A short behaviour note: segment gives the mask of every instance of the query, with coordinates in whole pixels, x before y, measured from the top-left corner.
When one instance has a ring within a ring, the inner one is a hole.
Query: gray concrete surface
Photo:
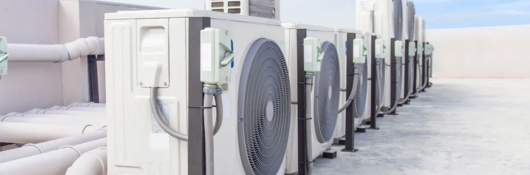
[[[378,124],[381,129],[376,131],[370,130],[365,133],[356,133],[356,147],[360,150],[356,153],[349,153],[339,152],[337,158],[332,160],[320,158],[314,162],[314,175],[403,175],[508,175],[530,175],[530,79],[433,79],[434,86],[425,93],[421,93],[418,99],[413,100],[411,105],[398,109],[399,116],[387,116],[378,120]],[[333,146],[333,150],[341,150],[341,146]]]

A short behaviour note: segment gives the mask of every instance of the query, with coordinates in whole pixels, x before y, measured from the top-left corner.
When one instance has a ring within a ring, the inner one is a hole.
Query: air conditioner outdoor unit
[[[414,42],[415,38],[415,7],[413,2],[409,0],[403,7],[405,12],[404,19],[404,31],[403,33],[404,37],[403,44],[405,53],[403,54],[404,60],[402,68],[402,91],[400,99],[400,105],[409,103],[410,96],[412,96],[414,83],[414,59],[416,46]]]
[[[280,4],[279,0],[206,0],[205,7],[206,10],[235,14],[239,14],[249,16],[253,16],[274,19],[280,19]]]
[[[146,175],[150,174],[173,175],[203,174],[203,144],[206,144],[206,174],[226,175],[261,174],[284,174],[285,159],[291,126],[291,92],[285,45],[285,30],[277,20],[205,11],[187,10],[158,10],[154,11],[142,11],[122,12],[107,14],[105,22],[106,50],[108,125],[109,175],[125,174]],[[211,116],[223,116],[222,125],[217,125],[221,120],[212,121]],[[212,94],[223,99],[216,98],[217,107],[212,107]],[[205,135],[201,133],[203,122]],[[214,124],[221,127],[208,127]]]
[[[333,141],[333,136],[337,122],[338,111],[340,98],[340,90],[341,74],[340,76],[341,63],[339,53],[337,47],[337,34],[334,28],[330,28],[288,23],[281,24],[285,29],[286,35],[288,62],[291,81],[292,99],[293,103],[291,115],[293,116],[291,123],[291,128],[298,128],[298,122],[306,122],[307,128],[306,133],[307,145],[303,145],[307,150],[307,160],[313,160],[329,149]],[[303,55],[304,63],[304,71],[309,72],[314,72],[314,77],[309,84],[313,84],[313,87],[306,96],[306,115],[312,119],[302,120],[298,119],[298,104],[301,104],[297,100],[298,89],[297,88],[298,83],[307,80],[297,78],[298,62],[298,58]],[[298,150],[301,146],[298,141],[300,132],[298,129],[292,131],[287,152],[286,174],[294,173],[298,172]]]

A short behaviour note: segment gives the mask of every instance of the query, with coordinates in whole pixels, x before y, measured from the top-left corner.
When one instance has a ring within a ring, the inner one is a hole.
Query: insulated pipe
[[[106,175],[107,173],[107,149],[102,147],[103,148],[97,148],[83,154],[75,161],[71,167],[67,169],[67,171],[65,175]]]
[[[89,103],[85,103],[75,102],[77,103],[73,103],[67,106],[78,107],[106,107],[106,104],[104,103],[95,103],[91,102]]]
[[[79,115],[61,114],[36,114],[18,113],[14,112],[6,115],[4,116],[13,117],[34,117],[53,118],[62,118],[66,117],[71,118],[76,118],[81,119],[93,117],[105,117],[105,115]],[[0,117],[2,117],[1,115]]]
[[[50,110],[59,110],[76,111],[87,111],[102,112],[106,112],[106,108],[104,107],[84,107],[66,106],[54,106],[50,108],[47,109]]]
[[[95,131],[101,128],[96,126],[88,125],[68,126],[70,125],[60,125],[42,124],[30,123],[2,122],[0,125],[0,142],[9,143],[25,144],[28,143],[38,143],[57,139],[70,136],[91,132]]]
[[[97,55],[104,54],[104,39],[96,37],[88,37],[86,38],[81,38],[69,43],[62,45],[61,44],[53,45],[27,44],[18,44],[8,43],[7,48],[9,54],[9,62],[62,62],[75,59],[89,55]]]
[[[66,110],[62,110],[44,109],[33,109],[24,113],[31,114],[50,114],[69,115],[75,115],[94,116],[106,116],[106,111],[80,111]]]
[[[95,140],[103,138],[106,138],[106,130],[102,129],[93,132],[71,136],[49,141],[36,144],[27,144],[22,147],[5,151],[0,152],[0,163],[2,163],[31,156],[48,152],[56,150],[65,145],[75,145]]]
[[[99,147],[106,147],[106,138],[96,140],[73,146],[64,146],[57,150],[33,156],[15,160],[0,164],[0,173],[3,174],[10,175],[14,174],[21,175],[54,175],[65,174],[68,168],[84,153]]]
[[[65,116],[43,117],[35,116],[31,117],[27,116],[23,117],[17,117],[9,116],[1,117],[0,115],[0,122],[9,122],[32,123],[50,124],[65,125],[86,125],[88,124],[98,126],[106,125],[106,117],[86,117],[80,116],[82,117],[74,116]]]

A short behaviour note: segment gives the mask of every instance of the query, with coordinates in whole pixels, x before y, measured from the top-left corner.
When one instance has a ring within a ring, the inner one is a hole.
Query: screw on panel
[[[139,82],[139,85],[143,86],[143,82]]]
[[[167,82],[162,83],[165,85],[163,86],[167,86],[168,85]]]

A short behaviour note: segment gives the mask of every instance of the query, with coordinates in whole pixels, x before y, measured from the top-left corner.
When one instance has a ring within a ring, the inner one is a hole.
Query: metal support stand
[[[418,69],[418,62],[417,60],[418,56],[416,53],[413,60],[413,73],[414,71],[413,76],[414,74],[413,83],[413,94],[416,94],[417,92],[417,84],[420,83],[417,76],[418,72],[417,67]],[[416,41],[414,41],[414,42],[417,47],[418,42]],[[412,99],[414,99],[417,97],[415,96],[411,96]]]
[[[309,127],[306,122],[306,82],[305,84],[306,77],[306,73],[304,70],[304,46],[303,48],[304,39],[307,35],[307,31],[304,29],[298,29],[296,33],[297,33],[297,46],[296,50],[297,54],[297,60],[296,64],[297,68],[297,98],[298,106],[297,104],[298,114],[296,117],[298,118],[297,128],[298,138],[298,175],[310,175],[310,165],[313,161],[308,159],[308,145],[307,128]]]
[[[410,73],[411,67],[410,65],[412,60],[411,59],[409,56],[409,40],[405,40],[406,44],[403,45],[405,46],[404,48],[405,52],[404,55],[406,59],[405,60],[405,66],[404,70],[405,74],[404,81],[404,96],[407,96],[410,92],[410,82],[412,81],[410,75],[411,77],[411,71]],[[404,104],[408,104],[408,101],[407,103]]]
[[[427,85],[428,81],[428,71],[427,58],[425,56],[425,50],[423,50],[422,53],[422,82],[421,86]],[[421,90],[421,92],[425,92],[426,86]],[[423,47],[424,49],[425,47],[426,43],[424,42],[422,43]]]
[[[188,131],[189,139],[187,143],[188,145],[188,174],[198,175],[202,175],[206,174],[205,141],[204,122],[203,109],[192,107],[195,106],[203,106],[203,84],[200,80],[200,55],[201,51],[200,40],[196,39],[189,39],[188,44],[191,49],[188,53],[188,69],[190,77],[189,76],[188,91],[188,115],[197,117],[190,117],[188,123]],[[189,18],[188,33],[188,38],[200,38],[200,32],[205,28],[210,26],[211,19],[208,17],[195,17]]]
[[[100,61],[105,61],[105,55],[88,55],[87,57],[88,67],[89,95],[89,99],[91,102],[98,103],[100,102],[99,97],[99,90],[98,73],[97,62]]]
[[[402,66],[400,65],[398,65],[395,55],[396,50],[395,49],[395,43],[396,39],[392,37],[391,42],[391,69],[390,67],[391,75],[391,81],[390,100],[391,102],[390,106],[393,107],[398,103],[398,101],[399,97],[397,96],[398,92],[397,93],[398,86],[398,82],[401,80],[398,80],[398,66]],[[397,115],[397,108],[394,108],[392,112],[388,115]]]
[[[345,112],[346,124],[346,134],[344,142],[345,146],[345,148],[341,151],[346,152],[355,152],[358,150],[354,148],[355,123],[354,112],[353,108],[355,104],[353,102],[346,108]],[[355,68],[352,59],[353,61],[353,49],[347,49],[346,69],[347,73],[346,88],[347,86],[346,97],[349,97],[351,94],[351,90],[352,92],[354,82],[353,81],[355,72]],[[356,35],[355,33],[348,33],[347,36],[347,41],[351,42],[355,39]],[[340,145],[340,140],[339,143]]]
[[[377,64],[375,56],[375,41],[378,37],[374,35],[375,36],[371,36],[371,45],[370,49],[371,55],[371,83],[370,110],[371,110],[370,117],[371,121],[370,122],[370,129],[379,130],[377,126],[377,114],[378,112],[377,107],[378,105],[376,101],[378,91],[377,86],[377,82],[379,81],[377,75]]]

